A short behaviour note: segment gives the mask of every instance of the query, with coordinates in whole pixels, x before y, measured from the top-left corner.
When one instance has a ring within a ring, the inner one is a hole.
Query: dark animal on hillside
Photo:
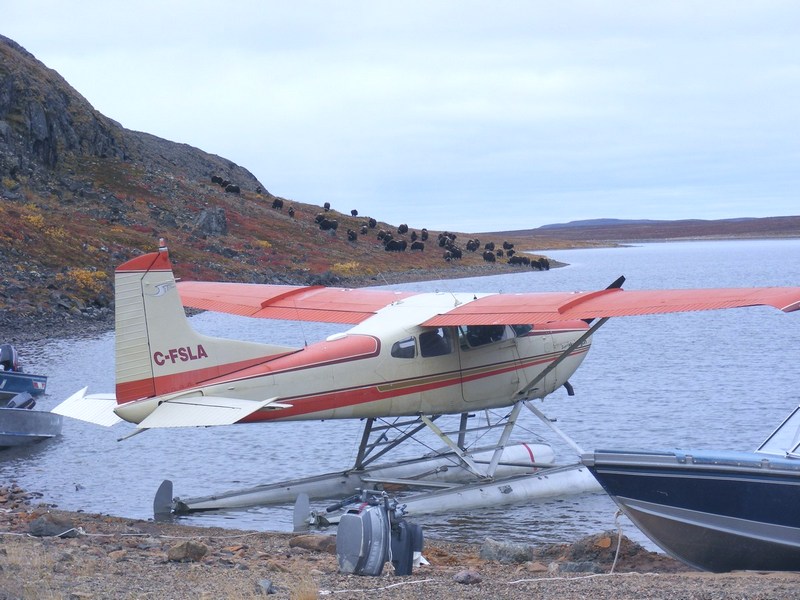
[[[515,244],[504,241],[502,245],[504,250],[508,250],[513,248]]]
[[[424,251],[424,246],[425,246],[424,242],[420,241],[413,241],[410,247],[411,251]]]
[[[510,257],[514,255],[515,254],[515,250],[512,248],[513,249],[509,249],[506,251],[506,255]]]
[[[427,241],[427,240],[429,236],[428,230],[425,228],[421,229],[420,238],[423,241]]]
[[[368,232],[368,226],[366,225],[362,225],[360,229],[360,234],[362,235],[366,235]]]
[[[467,241],[466,246],[466,250],[470,252],[474,252],[478,250],[480,247],[480,241],[476,239],[471,239]]]
[[[377,221],[373,218],[369,218],[368,223],[369,227],[371,228],[375,228],[377,225]]]
[[[497,257],[503,257],[504,255],[504,251],[501,249],[497,249],[496,252]]]
[[[338,227],[338,221],[334,219],[330,219],[324,218],[319,224],[320,229],[324,231],[336,231]]]
[[[484,246],[484,250],[493,251],[495,250],[495,243],[493,242],[487,242]]]
[[[358,211],[356,209],[352,209],[354,210],[351,210],[351,216],[353,217],[357,217],[358,215]]]
[[[231,182],[227,180],[223,180],[219,185],[223,188],[225,188],[229,185],[231,185]]]
[[[282,199],[280,198],[276,198],[273,200],[272,207],[273,209],[282,210],[283,208],[284,203]]]
[[[398,240],[392,239],[387,242],[385,246],[385,250],[388,251],[404,252],[407,248],[407,244],[406,240]]]
[[[550,263],[548,259],[544,257],[540,257],[538,260],[541,269],[545,270],[549,270],[550,268]]]
[[[288,212],[289,216],[293,218],[295,214],[295,210],[293,206],[290,206],[288,210]]]
[[[236,194],[240,193],[240,188],[239,186],[234,184],[229,184],[231,185],[226,186],[225,191],[229,193],[236,193]]]
[[[398,234],[404,234],[408,232],[408,228],[407,224],[403,224],[399,225],[397,230]]]
[[[211,182],[216,184],[221,185],[223,181],[222,177],[215,175],[211,177]]]
[[[410,238],[412,242],[417,240],[418,238],[418,234],[415,232],[417,231],[411,231],[410,236]]]
[[[489,262],[496,262],[496,258],[495,253],[489,250],[485,250],[483,254],[483,257],[484,261]]]
[[[257,194],[261,195],[262,194],[262,190],[261,186],[257,186],[256,190],[255,190]]]
[[[325,202],[323,205],[323,207],[326,212],[329,211],[331,206],[329,202]]]
[[[349,241],[356,241],[358,233],[351,229],[347,229],[347,236]]]
[[[456,246],[450,246],[444,253],[443,258],[447,261],[461,259],[463,254],[461,249]]]
[[[317,213],[317,215],[315,217],[315,223],[319,224],[320,223],[327,218],[326,217],[324,214],[325,213]]]
[[[382,229],[378,231],[377,238],[379,240],[383,240],[389,235],[388,232]]]
[[[525,256],[517,255],[511,255],[508,260],[508,264],[513,265],[526,265],[526,266],[530,264],[530,258]]]

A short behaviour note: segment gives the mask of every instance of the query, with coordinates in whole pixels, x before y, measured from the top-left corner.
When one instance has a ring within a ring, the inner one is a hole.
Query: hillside
[[[399,226],[354,214],[358,206],[323,207],[276,197],[247,169],[199,149],[128,129],[98,112],[62,78],[11,39],[0,36],[0,303],[0,328],[5,332],[35,324],[57,325],[63,321],[111,318],[113,267],[134,256],[155,249],[161,236],[167,240],[177,275],[185,279],[230,280],[277,283],[354,285],[467,274],[475,270],[513,269],[500,259],[489,265],[480,253],[466,250],[467,235],[458,234],[454,248],[463,251],[459,259],[447,260],[434,230],[423,251],[388,251],[378,232],[390,232],[399,247],[408,247],[422,231],[398,232]]]

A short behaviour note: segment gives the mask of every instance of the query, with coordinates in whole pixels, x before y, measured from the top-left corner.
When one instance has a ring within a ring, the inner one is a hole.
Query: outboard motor
[[[416,555],[421,555],[423,544],[422,526],[407,522],[402,518],[403,507],[383,493],[380,497],[370,496],[368,490],[359,495],[351,497],[329,508],[329,513],[343,506],[361,500],[360,508],[350,510],[342,515],[338,525],[336,547],[340,573],[376,576],[381,574],[385,563],[391,561],[396,575],[411,575]]]
[[[7,402],[6,408],[27,409],[34,409],[36,402],[31,394],[27,392],[23,392],[16,395]]]
[[[14,346],[10,344],[2,344],[0,347],[0,366],[3,370],[21,372],[22,370],[20,366],[17,352]]]

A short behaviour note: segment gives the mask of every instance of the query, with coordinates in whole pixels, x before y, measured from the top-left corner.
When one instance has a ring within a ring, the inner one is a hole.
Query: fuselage
[[[390,304],[351,329],[295,351],[271,356],[218,376],[217,369],[191,387],[178,386],[181,391],[119,405],[115,412],[127,421],[140,422],[161,401],[188,394],[259,401],[272,398],[289,407],[276,410],[258,410],[240,422],[284,420],[386,417],[423,414],[435,415],[506,406],[525,398],[543,397],[562,386],[580,365],[591,344],[588,338],[540,382],[519,394],[528,384],[589,328],[582,320],[533,327],[529,325],[490,325],[431,328],[417,325],[433,315],[476,298],[473,294],[432,293],[415,295]],[[199,343],[153,353],[154,370],[167,369],[177,361],[196,362],[200,370],[206,356],[214,353],[213,342]]]

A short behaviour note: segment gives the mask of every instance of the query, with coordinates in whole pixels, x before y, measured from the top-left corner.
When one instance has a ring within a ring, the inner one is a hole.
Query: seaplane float
[[[602,489],[578,458],[584,452],[533,403],[564,387],[572,395],[569,379],[589,352],[593,334],[611,317],[767,305],[788,312],[800,309],[800,287],[624,291],[622,277],[605,289],[585,292],[513,293],[421,293],[382,289],[176,281],[166,247],[135,258],[115,269],[115,315],[116,393],[88,394],[84,387],[54,409],[56,413],[108,426],[123,420],[137,425],[132,434],[154,428],[195,427],[301,420],[359,419],[365,424],[353,466],[333,473],[276,482],[195,498],[174,497],[171,482],[165,480],[154,499],[154,512],[168,514],[297,502],[295,525],[335,522],[336,513],[307,511],[308,499],[338,499],[367,490],[410,490],[403,498],[407,515],[433,513],[525,502],[532,499]],[[351,328],[314,343],[296,347],[209,337],[195,331],[186,316],[185,307],[258,318],[337,323]],[[550,445],[535,441],[511,442],[521,411],[530,411],[574,448],[575,460],[558,465]],[[389,461],[386,455],[424,430],[442,442],[442,449],[421,457]],[[484,446],[466,443],[467,437],[492,441]],[[495,432],[491,435],[471,435],[477,430]],[[482,418],[501,410],[499,418]]]

